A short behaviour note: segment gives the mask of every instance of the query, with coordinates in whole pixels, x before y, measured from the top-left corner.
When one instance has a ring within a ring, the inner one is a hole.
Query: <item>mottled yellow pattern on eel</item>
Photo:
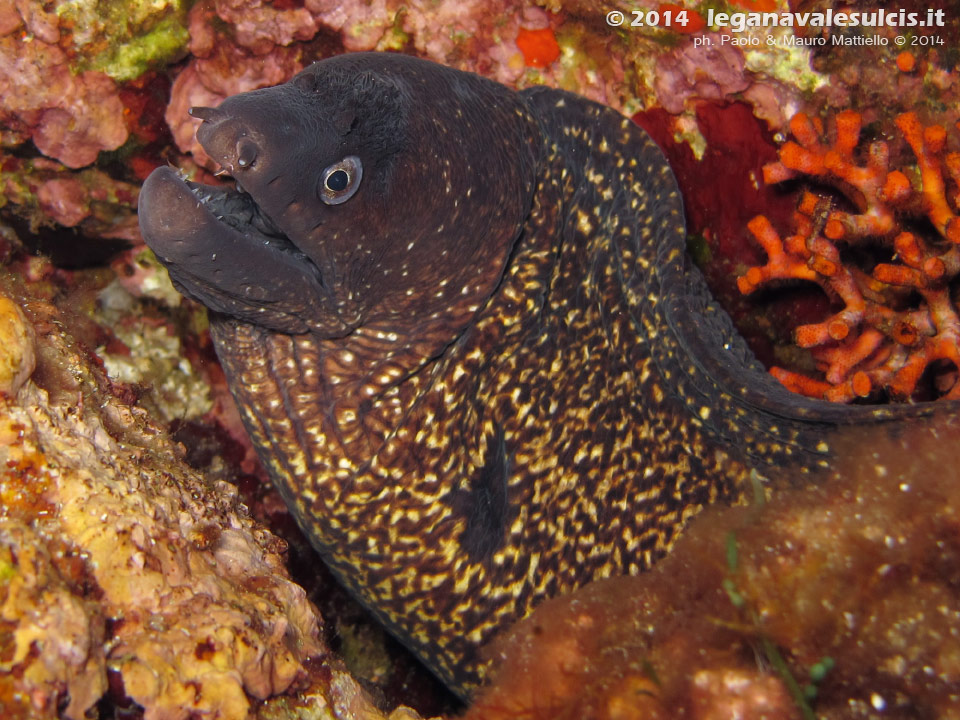
[[[221,231],[196,199],[215,207],[223,201],[166,173],[147,181],[141,207],[144,234],[185,292],[210,305],[214,339],[249,432],[289,506],[324,558],[349,588],[450,686],[465,696],[485,675],[479,648],[542,600],[608,575],[641,572],[669,550],[686,521],[709,503],[736,500],[750,490],[750,478],[829,474],[831,434],[840,423],[882,421],[926,413],[928,409],[874,410],[829,407],[787,394],[758,367],[684,255],[682,204],[671,172],[658,148],[629,119],[577,96],[542,88],[517,93],[485,80],[408,58],[373,54],[336,58],[316,65],[286,86],[228,100],[216,111],[204,110],[200,138],[214,158],[230,170],[258,205],[250,214],[263,236],[237,221]],[[353,152],[365,173],[354,197],[333,206],[316,199],[317,175]],[[313,131],[333,140],[304,140],[295,157],[283,142],[315,136],[296,126],[311,112],[332,120]],[[389,138],[364,122],[387,117]],[[264,246],[289,242],[275,260]],[[274,109],[265,127],[260,102]]]

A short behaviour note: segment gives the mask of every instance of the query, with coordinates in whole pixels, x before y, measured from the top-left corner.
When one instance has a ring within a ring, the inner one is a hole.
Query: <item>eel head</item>
[[[286,84],[232,96],[216,108],[192,108],[191,113],[203,121],[196,136],[206,151],[235,180],[234,188],[214,187],[186,181],[173,168],[159,168],[146,180],[140,198],[140,224],[145,239],[168,269],[178,289],[216,311],[284,334],[311,332],[323,338],[343,337],[367,322],[396,328],[448,311],[455,302],[475,309],[493,290],[529,209],[534,185],[536,146],[535,124],[497,84],[405,56],[361,53],[328,59],[306,69]]]

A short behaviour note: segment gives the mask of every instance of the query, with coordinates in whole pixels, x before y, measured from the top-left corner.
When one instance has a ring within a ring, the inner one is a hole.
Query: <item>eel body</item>
[[[485,79],[401,55],[371,53],[339,56],[314,64],[286,84],[229,98],[216,109],[198,108],[200,143],[236,179],[236,192],[187,182],[167,167],[153,172],[139,199],[142,233],[183,292],[208,306],[215,345],[252,440],[294,515],[330,567],[376,616],[454,690],[467,696],[488,670],[479,649],[542,600],[609,575],[641,572],[669,550],[687,520],[709,503],[738,501],[758,479],[830,476],[832,438],[844,424],[912,419],[935,410],[923,406],[877,409],[837,407],[790,395],[757,364],[687,258],[681,198],[664,156],[642,130],[612,110],[565,92],[540,88],[516,92]]]

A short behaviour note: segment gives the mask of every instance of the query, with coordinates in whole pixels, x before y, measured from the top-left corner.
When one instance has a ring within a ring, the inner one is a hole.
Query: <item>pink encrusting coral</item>
[[[824,373],[822,381],[775,366],[770,372],[793,391],[844,403],[884,392],[894,400],[909,400],[923,393],[960,398],[957,370],[960,366],[960,322],[951,284],[960,272],[960,221],[957,217],[960,153],[947,151],[947,132],[941,125],[924,126],[913,112],[899,115],[894,122],[916,158],[917,168],[892,169],[888,142],[872,142],[861,159],[858,154],[862,116],[852,110],[837,114],[833,141],[825,140],[822,122],[799,113],[790,122],[793,139],[780,149],[779,160],[764,167],[764,182],[771,183],[800,178],[834,189],[835,195],[804,192],[796,212],[794,233],[784,239],[764,216],[755,217],[747,227],[769,256],[766,264],[750,268],[737,282],[742,293],[748,294],[776,280],[797,279],[816,283],[844,306],[825,320],[795,328],[797,345],[810,350]],[[929,369],[935,387],[926,390],[921,380]],[[855,253],[870,260],[860,266],[852,258]]]
[[[4,139],[7,144],[32,139],[39,151],[74,169],[93,163],[100,151],[117,149],[127,140],[128,132],[116,84],[105,74],[92,70],[74,73],[65,52],[56,44],[59,34],[52,22],[45,21],[43,33],[37,34],[33,25],[34,41],[24,42],[14,35],[23,29],[18,24],[0,39],[0,61],[5,69],[0,75],[0,124],[4,129]],[[11,20],[5,27],[14,25]]]
[[[31,160],[0,156],[0,193],[5,201],[17,205],[34,228],[56,223],[65,227],[78,228],[95,237],[120,239],[135,241],[139,239],[135,211],[139,187],[119,180],[96,168],[86,168],[72,173],[56,162],[40,156]]]
[[[687,43],[673,51],[662,55],[658,59],[654,85],[659,101],[668,112],[676,114],[683,112],[687,101],[708,99],[717,100],[726,99],[746,90],[753,83],[745,70],[745,59],[740,49],[730,46],[709,46]]]
[[[403,50],[463,70],[470,70],[510,85],[551,84],[617,107],[632,96],[621,52],[598,56],[600,60],[585,52],[587,44],[601,45],[584,26],[578,28],[567,15],[511,0],[452,2],[379,0],[368,3],[337,3],[324,0],[309,0],[294,10],[253,0],[205,0],[194,5],[189,12],[189,50],[193,56],[174,82],[166,117],[180,151],[193,153],[202,163],[207,158],[193,137],[197,123],[185,113],[191,105],[215,105],[228,95],[284,82],[310,62],[340,51]],[[556,32],[565,29],[563,39]]]

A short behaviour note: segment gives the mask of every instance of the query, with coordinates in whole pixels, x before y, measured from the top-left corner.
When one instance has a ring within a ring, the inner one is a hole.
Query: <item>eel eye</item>
[[[345,189],[349,181],[349,176],[345,170],[341,169],[337,169],[326,178],[325,184],[328,190],[335,192],[339,192]]]
[[[335,205],[345,202],[355,194],[362,178],[362,165],[360,159],[356,156],[347,156],[340,161],[329,166],[322,173],[318,193],[322,201],[330,205]]]

